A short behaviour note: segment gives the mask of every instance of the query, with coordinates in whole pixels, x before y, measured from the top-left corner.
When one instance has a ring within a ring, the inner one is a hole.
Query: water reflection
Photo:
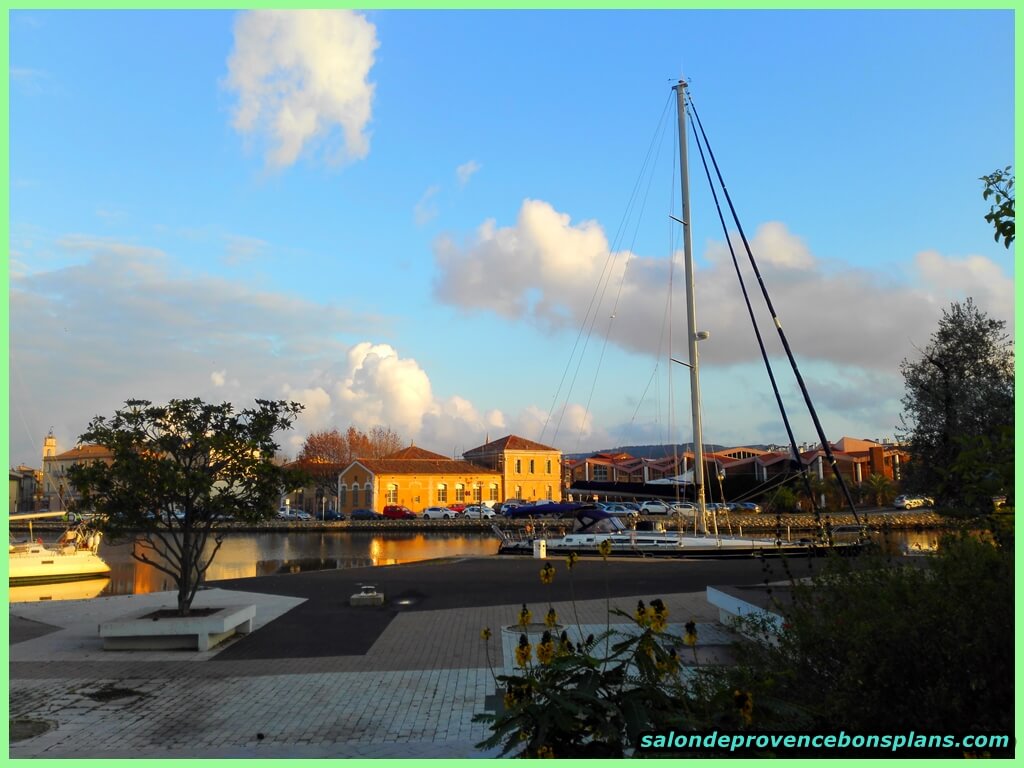
[[[317,570],[388,565],[453,556],[491,555],[497,551],[498,541],[492,534],[446,533],[414,533],[326,532],[281,532],[226,535],[207,574],[207,581]],[[141,563],[132,557],[132,551],[143,552],[138,544],[111,545],[104,541],[99,553],[111,566],[109,585],[102,595],[136,594],[175,589],[173,578],[155,566]],[[213,550],[214,544],[211,540],[203,553],[208,556]]]
[[[389,533],[324,531],[320,532],[239,533],[226,535],[207,576],[208,581],[317,570],[390,565],[445,557],[493,555],[497,550],[498,540],[490,533]],[[173,590],[175,586],[171,575],[154,566],[138,562],[131,555],[138,544],[111,545],[104,541],[99,552],[111,567],[110,578],[55,584],[10,588],[10,602],[72,599]],[[877,532],[871,536],[892,554],[920,554],[935,551],[943,534],[940,530]],[[210,541],[205,554],[211,553],[214,545]]]

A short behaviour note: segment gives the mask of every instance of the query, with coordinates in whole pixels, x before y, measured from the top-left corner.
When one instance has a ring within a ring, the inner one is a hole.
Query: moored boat
[[[28,541],[9,541],[9,582],[10,586],[89,579],[110,575],[110,566],[97,554],[102,535],[83,522],[67,529],[55,543],[47,545],[41,539],[32,539],[31,526]],[[64,512],[47,512],[11,516],[11,522],[34,520],[60,518],[64,516]]]
[[[699,558],[717,559],[788,556],[792,557],[815,556],[828,553],[853,554],[861,549],[861,540],[827,544],[812,538],[789,540],[778,538],[754,538],[738,536],[718,536],[711,534],[692,534],[680,531],[636,530],[628,528],[619,517],[594,507],[583,507],[576,512],[571,531],[555,535],[525,531],[519,535],[494,527],[501,540],[498,554],[540,555],[555,554],[600,554],[603,547],[609,556]]]

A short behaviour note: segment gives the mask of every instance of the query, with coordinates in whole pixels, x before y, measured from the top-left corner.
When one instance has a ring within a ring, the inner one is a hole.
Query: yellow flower
[[[546,563],[540,571],[540,579],[543,584],[552,584],[555,574],[555,569],[551,563]]]
[[[540,642],[537,646],[536,651],[538,660],[541,664],[546,665],[550,663],[554,657],[555,649],[554,641],[549,631],[545,631]]]
[[[741,691],[737,689],[734,692],[734,703],[738,710],[741,718],[746,725],[750,725],[752,721],[753,695],[748,691]]]
[[[515,657],[518,666],[525,668],[529,663],[532,657],[532,649],[525,634],[522,634],[515,652]]]
[[[504,693],[503,699],[504,705],[506,710],[514,708],[517,702],[515,695],[511,692]]]
[[[567,558],[567,565],[570,570],[574,567],[578,559],[578,555],[574,552],[570,552]]]
[[[525,604],[523,604],[519,616],[518,625],[525,627],[531,622],[532,614]]]
[[[491,636],[491,631],[489,628],[485,627],[480,634],[481,639],[485,641],[489,640]]]
[[[685,644],[692,647],[697,644],[697,631],[695,622],[692,619],[685,624],[685,631],[684,640]]]
[[[652,601],[651,605],[648,609],[647,618],[649,626],[656,632],[663,632],[667,626],[668,611],[662,600],[659,598]]]
[[[598,546],[598,550],[603,559],[607,560],[612,548],[610,540],[604,539]]]
[[[552,748],[546,745],[543,745],[537,748],[536,757],[541,759],[548,758],[554,758],[554,754]]]
[[[663,677],[670,677],[678,673],[680,667],[680,663],[678,657],[674,648],[671,648],[666,659],[656,664],[656,668]]]
[[[647,611],[643,601],[639,599],[634,617],[638,624],[645,626],[647,622]]]
[[[558,656],[565,656],[570,655],[573,651],[573,646],[568,637],[567,631],[563,630],[560,636],[558,650]]]
[[[556,611],[551,607],[547,613],[545,619],[545,625],[550,628],[555,628],[558,623],[558,617]]]

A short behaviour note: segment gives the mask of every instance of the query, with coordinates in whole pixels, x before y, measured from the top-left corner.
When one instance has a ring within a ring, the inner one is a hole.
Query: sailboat
[[[689,363],[683,363],[689,369],[690,381],[694,462],[688,481],[693,487],[696,508],[693,534],[682,531],[639,531],[628,528],[621,519],[592,505],[582,506],[576,511],[571,530],[559,535],[516,535],[494,526],[501,539],[499,554],[588,553],[605,552],[612,555],[722,558],[815,555],[830,551],[853,553],[862,547],[862,537],[837,544],[824,528],[822,537],[784,540],[779,532],[774,538],[762,539],[719,534],[716,509],[705,502],[705,462],[700,395],[698,342],[709,338],[707,332],[697,330],[692,245],[687,146],[687,83],[681,79],[674,87],[677,101],[682,218],[671,217],[682,225],[685,274]],[[765,297],[817,429],[827,456],[858,522],[857,512],[832,455],[770,300],[765,292]],[[790,439],[794,459],[799,462],[799,453],[769,365],[769,373]]]
[[[9,582],[10,586],[101,578],[110,575],[110,566],[97,554],[102,535],[84,523],[68,527],[55,543],[48,545],[43,543],[42,539],[33,539],[31,524],[32,520],[64,518],[65,512],[57,511],[12,515],[9,519],[11,523],[29,522],[29,538],[25,541],[9,541]]]

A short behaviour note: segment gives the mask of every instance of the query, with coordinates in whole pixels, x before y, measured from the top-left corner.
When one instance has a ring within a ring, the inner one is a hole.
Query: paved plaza
[[[522,603],[508,599],[517,589],[505,589],[500,604],[412,610],[352,609],[333,622],[323,618],[310,625],[287,624],[305,606],[308,617],[323,616],[339,600],[336,588],[325,603],[322,576],[307,597],[285,594],[305,589],[296,576],[231,581],[232,589],[201,590],[194,605],[256,604],[255,631],[209,651],[103,651],[96,626],[140,608],[173,604],[174,594],[166,593],[59,602],[17,603],[10,606],[10,715],[12,726],[11,758],[257,757],[395,757],[494,757],[499,750],[481,751],[474,746],[489,734],[486,724],[472,722],[473,716],[494,707],[495,675],[511,667],[515,633],[500,630],[514,624]],[[638,599],[662,598],[670,610],[670,630],[681,635],[683,622],[693,619],[699,626],[698,658],[708,661],[718,658],[731,639],[701,589],[668,594],[658,591],[551,603],[574,636],[599,635],[608,624],[607,604],[631,612]],[[345,632],[364,644],[363,652],[330,653],[333,632],[341,649]],[[431,581],[409,565],[386,576],[422,585]],[[320,644],[274,635],[282,629],[312,634]],[[332,572],[340,590],[350,595],[353,573]],[[535,575],[539,563],[521,560],[511,570]],[[532,601],[535,621],[541,620],[549,602]],[[245,583],[275,587],[275,592],[238,590]],[[482,627],[491,627],[494,636],[486,642],[479,637]],[[363,615],[372,629],[359,633]],[[277,652],[270,658],[267,637]],[[429,587],[421,602],[429,604]]]

